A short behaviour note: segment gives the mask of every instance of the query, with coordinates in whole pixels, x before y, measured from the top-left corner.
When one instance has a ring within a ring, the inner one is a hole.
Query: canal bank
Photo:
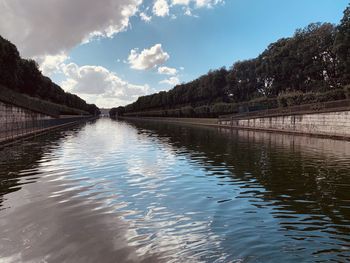
[[[21,107],[0,101],[0,147],[13,143],[19,140],[36,136],[51,131],[75,125],[79,123],[96,119],[94,116],[81,116],[77,115],[63,116],[53,116],[39,112],[37,112]]]
[[[177,123],[198,126],[202,126],[215,127],[225,129],[245,130],[252,131],[257,131],[273,133],[281,133],[295,135],[316,137],[350,141],[350,127],[349,125],[342,127],[338,130],[338,124],[332,129],[336,131],[346,131],[342,134],[339,134],[317,130],[316,125],[317,122],[326,122],[323,120],[319,120],[315,123],[311,122],[304,124],[295,122],[295,120],[302,122],[303,118],[301,117],[297,118],[293,116],[286,117],[282,115],[281,117],[257,118],[236,120],[232,121],[216,119],[186,118],[172,118],[150,117],[122,117],[119,119],[132,120],[141,120],[157,122]],[[302,127],[306,127],[306,130],[297,130],[298,125]],[[287,120],[291,121],[292,125],[288,125]],[[345,115],[350,117],[350,113],[346,113]],[[341,119],[338,123],[342,125]],[[346,129],[349,129],[349,134],[348,134]],[[333,120],[331,121],[337,122],[337,120]],[[314,116],[317,118],[320,116]],[[329,126],[328,124],[323,126]]]
[[[297,135],[322,137],[343,140],[350,140],[350,100],[337,101],[305,105],[292,107],[272,109],[263,111],[249,112],[225,116],[218,118],[182,118],[160,117],[121,117],[124,119],[139,119],[157,121],[210,126],[222,128],[233,129],[253,130],[277,133],[285,133]]]
[[[91,121],[98,119],[98,117],[72,117],[70,118],[65,118],[53,120],[49,120],[42,122],[40,126],[29,128],[24,128],[20,130],[15,131],[16,133],[15,135],[13,131],[6,131],[9,135],[5,137],[0,138],[0,148],[4,147],[17,142],[17,141],[26,139],[42,135],[46,133],[65,128],[68,128],[79,124],[84,122]]]
[[[218,125],[222,127],[242,129],[268,131],[269,132],[281,132],[286,133],[331,138],[345,140],[350,140],[350,100],[343,100],[341,101],[336,101],[296,106],[292,107],[272,109],[263,111],[251,112],[227,116],[222,116],[218,121]]]

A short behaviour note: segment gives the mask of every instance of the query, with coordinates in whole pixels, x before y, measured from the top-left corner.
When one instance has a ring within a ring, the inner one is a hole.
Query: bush
[[[278,96],[278,103],[279,107],[286,107],[303,104],[304,96],[305,94],[301,92],[292,92],[288,93],[283,93]]]
[[[309,93],[295,92],[280,94],[277,99],[279,107],[287,107],[299,105],[316,103],[320,102],[324,102],[340,100],[346,99],[347,97],[345,90],[346,89],[336,89],[327,92],[321,93]]]
[[[194,111],[196,115],[196,117],[206,117],[210,116],[210,110],[209,106],[205,105],[204,105],[202,106],[201,106],[194,108]]]
[[[238,104],[234,103],[217,103],[210,106],[210,111],[211,115],[216,117],[220,115],[229,114],[238,112]]]
[[[332,90],[328,92],[324,93],[316,93],[317,95],[317,102],[322,102],[333,101],[346,99],[346,95],[345,94],[344,89],[335,89],[337,90]]]
[[[258,110],[271,109],[276,108],[279,106],[276,98],[271,98],[261,97],[252,100],[247,103],[247,105],[251,111],[252,108],[254,108]]]
[[[193,117],[194,115],[194,110],[192,106],[185,106],[187,107],[182,107],[181,110],[181,115],[184,117]]]
[[[344,92],[347,99],[350,99],[350,85],[346,85],[344,88]]]

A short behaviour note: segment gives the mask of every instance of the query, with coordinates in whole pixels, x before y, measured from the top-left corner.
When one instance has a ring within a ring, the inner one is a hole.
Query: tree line
[[[0,36],[0,84],[8,88],[17,92],[26,94],[32,97],[34,97],[57,104],[64,105],[68,107],[85,111],[93,115],[97,115],[100,111],[96,105],[86,103],[86,101],[76,95],[66,92],[58,85],[52,82],[50,78],[43,76],[38,67],[38,65],[33,59],[22,59],[20,56],[16,46],[9,41]]]
[[[214,116],[221,113],[236,112],[242,103],[257,108],[281,106],[286,100],[288,106],[294,102],[305,103],[321,100],[345,99],[349,94],[349,89],[342,89],[350,83],[350,4],[344,12],[344,16],[338,26],[328,23],[313,23],[302,29],[298,29],[292,37],[280,39],[267,47],[257,58],[235,62],[230,69],[224,68],[213,70],[193,81],[175,86],[173,89],[146,96],[139,97],[137,101],[122,108],[114,108],[113,112],[128,114],[150,111],[157,112],[162,116],[173,115],[175,109],[179,110],[175,115],[187,115],[183,111],[191,112],[188,116]],[[308,96],[301,98],[303,94]]]

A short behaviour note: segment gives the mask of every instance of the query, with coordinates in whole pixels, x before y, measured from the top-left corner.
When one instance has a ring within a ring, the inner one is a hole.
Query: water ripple
[[[70,262],[132,262],[292,262],[342,261],[350,257],[349,237],[350,225],[350,172],[350,144],[346,142],[314,138],[256,132],[224,130],[148,122],[117,122],[104,119],[72,129],[54,133],[3,149],[0,154],[0,256],[7,262],[27,261],[32,262],[40,261],[61,262],[69,258]]]

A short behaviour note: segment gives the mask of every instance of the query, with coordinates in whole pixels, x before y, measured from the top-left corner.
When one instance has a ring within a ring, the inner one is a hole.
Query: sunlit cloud
[[[137,49],[132,49],[128,58],[128,61],[131,66],[132,69],[143,70],[151,69],[164,63],[170,58],[169,54],[164,51],[163,52],[162,46],[161,44],[157,44],[148,49],[145,49],[141,52],[139,54]]]
[[[28,0],[0,0],[0,33],[6,38],[11,40],[17,45],[23,56],[28,57],[33,57],[47,55],[56,55],[68,51],[72,48],[96,36],[111,37],[117,33],[124,30],[128,27],[130,17],[134,15],[138,10],[141,0],[102,0],[98,1],[92,0],[52,0],[48,1]]]
[[[91,102],[95,103],[102,107],[110,107],[118,105],[124,105],[129,103],[141,96],[151,93],[152,91],[148,85],[136,85],[121,79],[116,73],[112,72],[105,68],[100,66],[86,65],[80,67],[74,63],[70,63],[63,66],[62,71],[66,78],[62,83],[62,87],[67,91],[75,93]]]
[[[162,84],[165,84],[174,86],[180,83],[180,81],[178,77],[176,76],[172,77],[171,77],[167,79],[163,80],[158,83]]]
[[[154,15],[162,17],[170,15],[169,14],[169,6],[167,1],[165,0],[157,0],[154,2],[153,9],[153,13]]]
[[[173,75],[177,74],[177,70],[176,68],[172,68],[164,66],[163,67],[159,67],[158,69],[158,73],[161,74],[169,75]]]

